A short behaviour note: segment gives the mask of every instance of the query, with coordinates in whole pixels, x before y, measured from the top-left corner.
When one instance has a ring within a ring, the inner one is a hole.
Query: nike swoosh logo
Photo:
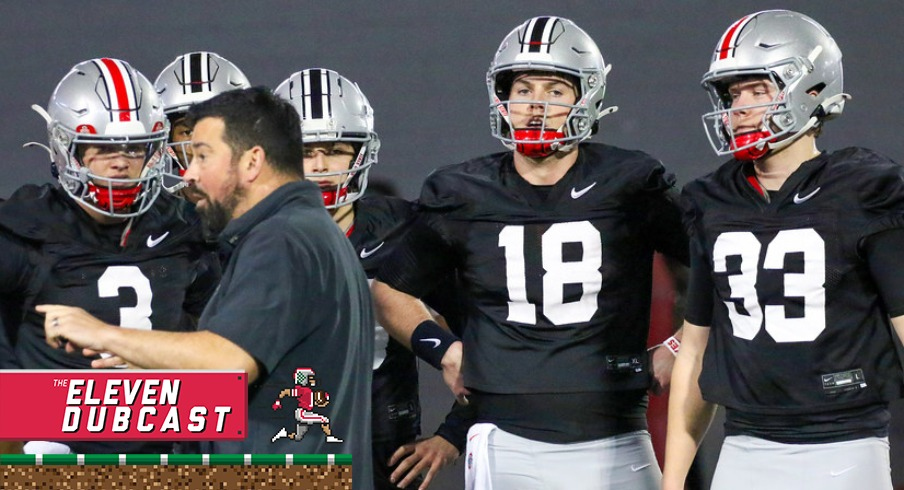
[[[433,347],[434,349],[438,347],[441,343],[441,341],[437,338],[424,338],[426,339],[422,339],[419,341],[424,342],[433,343]]]
[[[818,193],[821,188],[822,187],[818,187],[810,193],[805,196],[801,197],[799,193],[795,194],[793,200],[795,204],[800,204],[810,199],[817,193]]]
[[[148,248],[152,248],[159,244],[161,242],[168,236],[169,232],[169,230],[162,235],[157,238],[156,239],[149,235],[146,243]]]
[[[830,476],[835,477],[839,476],[848,472],[856,468],[856,465],[855,465],[839,471],[830,471]]]
[[[382,247],[385,243],[385,241],[379,244],[371,250],[367,250],[366,248],[362,248],[361,252],[360,253],[360,257],[361,259],[365,259],[372,255]]]
[[[588,186],[580,190],[579,191],[572,187],[571,194],[572,199],[577,199],[581,197],[585,194],[596,185],[596,181]]]
[[[649,464],[637,465],[631,465],[631,470],[632,472],[636,472],[652,465],[648,463]]]

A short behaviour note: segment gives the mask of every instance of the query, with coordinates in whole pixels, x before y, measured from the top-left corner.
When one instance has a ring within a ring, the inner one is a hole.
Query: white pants
[[[831,490],[892,490],[888,438],[868,438],[834,443],[812,444],[784,444],[747,436],[729,436],[724,440],[710,490],[741,490],[756,489],[779,490],[804,490],[808,489]]]
[[[465,462],[466,489],[471,490],[546,490],[550,489],[575,490],[657,490],[661,482],[661,472],[654,454],[649,433],[640,431],[588,442],[557,444],[535,441],[502,431],[492,424],[475,424],[469,431]]]

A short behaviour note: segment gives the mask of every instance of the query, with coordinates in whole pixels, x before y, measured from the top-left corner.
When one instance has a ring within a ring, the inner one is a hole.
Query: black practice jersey
[[[382,326],[375,325],[375,334],[372,394],[373,412],[372,430],[374,441],[400,438],[406,442],[411,440],[419,434],[420,422],[420,408],[418,398],[418,382],[417,361],[412,352],[390,337]],[[355,218],[352,231],[349,237],[369,280],[373,278],[384,259],[390,255],[406,225],[414,215],[413,204],[401,199],[381,196],[367,196],[355,203]]]
[[[732,160],[713,173],[687,185],[684,192],[689,205],[688,222],[695,252],[693,278],[689,301],[688,321],[712,328],[699,382],[705,399],[728,407],[727,433],[743,433],[787,442],[835,440],[882,433],[888,418],[886,403],[901,396],[904,383],[891,336],[889,306],[900,313],[904,305],[885,305],[870,267],[864,244],[875,234],[904,226],[904,169],[888,159],[865,149],[850,148],[806,161],[767,201],[749,182],[745,165]],[[885,273],[902,278],[899,267]]]
[[[484,392],[504,394],[565,393],[633,390],[642,394],[650,383],[645,352],[649,321],[652,255],[655,249],[687,262],[687,240],[681,224],[681,214],[672,194],[673,179],[658,161],[643,153],[597,144],[581,144],[577,162],[557,184],[544,192],[524,181],[514,169],[512,152],[496,154],[436,170],[425,182],[420,201],[422,212],[395,254],[379,273],[380,280],[399,290],[420,297],[455,268],[465,295],[463,375],[467,386]]]
[[[185,327],[184,313],[199,317],[220,276],[216,256],[201,237],[200,224],[192,206],[164,193],[147,212],[134,219],[123,247],[120,243],[127,229],[125,223],[107,226],[98,224],[58,187],[46,186],[24,186],[0,207],[0,293],[16,300],[16,315],[7,315],[6,322],[16,322],[13,332],[17,361],[24,369],[67,369],[90,368],[90,358],[50,347],[45,342],[43,316],[34,312],[34,306],[42,304],[60,304],[80,307],[104,322],[129,328],[175,330]]]

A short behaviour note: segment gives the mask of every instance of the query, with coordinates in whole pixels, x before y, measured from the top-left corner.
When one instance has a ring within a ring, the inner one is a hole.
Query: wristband
[[[446,352],[452,344],[460,339],[456,336],[432,320],[425,320],[416,327],[411,337],[411,348],[415,355],[428,363],[437,369],[442,370],[441,360]]]
[[[679,350],[680,346],[680,342],[675,336],[671,336],[661,344],[668,349],[673,355],[677,357]]]

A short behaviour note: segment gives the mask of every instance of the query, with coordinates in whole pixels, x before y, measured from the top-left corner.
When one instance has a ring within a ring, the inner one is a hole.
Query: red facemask
[[[543,130],[535,129],[517,129],[513,131],[516,142],[516,151],[530,158],[540,158],[549,156],[562,146],[561,142],[546,143],[545,141],[560,139],[566,137],[565,133],[560,131]],[[528,141],[523,143],[519,141]]]
[[[732,142],[731,149],[738,148],[758,142],[763,141],[762,148],[758,148],[755,144],[747,148],[733,152],[734,159],[745,161],[759,160],[769,152],[769,143],[768,139],[773,135],[767,131],[758,131],[756,132],[749,132],[736,136]]]
[[[142,189],[142,185],[139,184],[133,187],[125,188],[120,188],[98,187],[93,182],[89,182],[88,185],[89,194],[101,209],[119,211],[128,210],[134,203]],[[111,199],[112,201],[112,209],[111,206]]]

